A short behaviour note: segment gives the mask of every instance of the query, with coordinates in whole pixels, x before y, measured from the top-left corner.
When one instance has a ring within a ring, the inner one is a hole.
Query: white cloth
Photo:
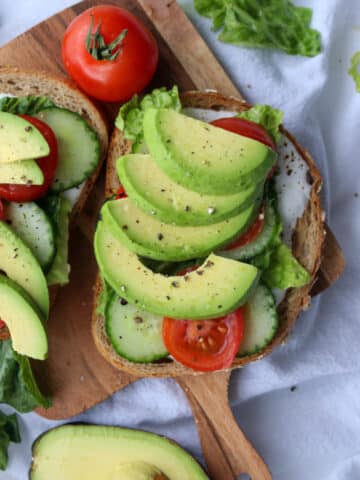
[[[210,31],[210,22],[195,13],[191,0],[182,0],[185,9],[248,101],[272,104],[285,112],[285,124],[314,156],[326,180],[325,194],[329,222],[347,256],[347,268],[341,280],[320,298],[314,301],[311,310],[301,316],[288,343],[265,359],[233,374],[230,393],[236,416],[248,437],[263,456],[272,471],[274,480],[355,480],[360,478],[360,413],[358,397],[360,389],[359,345],[360,331],[360,298],[358,284],[360,277],[359,247],[360,241],[360,223],[358,214],[360,201],[354,194],[360,191],[359,141],[360,129],[360,98],[347,71],[352,53],[360,49],[360,0],[297,0],[297,4],[310,6],[314,9],[313,26],[322,32],[323,54],[313,58],[293,57],[277,52],[241,48],[220,43]],[[201,459],[200,448],[194,423],[184,396],[177,385],[169,380],[142,380],[77,418],[82,421],[144,428],[171,436]],[[71,0],[2,0],[0,6],[0,45],[43,19],[75,1]],[[26,479],[31,455],[30,446],[35,437],[55,424],[31,413],[20,417],[22,444],[10,446],[10,465],[6,473],[0,473],[0,479]],[[298,386],[294,392],[289,389],[292,385]]]

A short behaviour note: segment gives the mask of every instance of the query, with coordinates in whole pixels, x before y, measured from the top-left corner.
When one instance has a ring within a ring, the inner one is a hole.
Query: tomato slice
[[[6,220],[5,208],[3,203],[0,198],[0,221],[2,221]]]
[[[227,118],[222,118],[215,120],[210,124],[224,129],[258,141],[268,146],[274,150],[276,150],[276,145],[271,136],[262,126],[248,120],[243,119],[234,117]]]
[[[164,318],[163,327],[163,338],[165,346],[171,355],[178,361],[184,365],[195,370],[202,371],[213,371],[230,367],[239,349],[243,336],[243,308],[238,308],[237,310],[223,317],[217,319],[196,321],[194,320],[178,320],[166,317]]]
[[[239,237],[232,242],[231,244],[224,248],[224,250],[230,250],[241,247],[253,241],[262,231],[264,227],[265,222],[263,209],[262,209],[254,223],[250,226],[248,230]]]
[[[121,185],[117,191],[115,197],[116,200],[124,198],[127,198],[127,194],[123,186]]]
[[[43,185],[24,185],[0,184],[0,197],[10,201],[23,202],[34,201],[44,196],[51,185],[53,181],[58,163],[58,148],[56,136],[50,127],[42,121],[36,118],[25,115],[19,115],[21,116],[37,128],[44,137],[48,144],[50,149],[49,155],[36,160],[44,175],[44,181]]]
[[[3,322],[0,318],[0,329],[4,328],[6,326],[5,322]]]

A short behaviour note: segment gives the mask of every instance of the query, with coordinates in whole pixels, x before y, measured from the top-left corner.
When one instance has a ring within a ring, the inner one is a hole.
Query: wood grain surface
[[[91,337],[91,318],[93,285],[97,270],[90,238],[96,221],[98,208],[103,198],[103,178],[96,186],[92,197],[78,223],[81,228],[77,227],[71,231],[70,252],[71,273],[70,284],[60,291],[49,321],[49,357],[47,361],[34,363],[35,372],[42,389],[53,397],[53,407],[47,410],[39,409],[38,413],[47,418],[58,419],[68,418],[81,412],[100,402],[116,391],[134,382],[137,378],[115,369],[98,354]],[[216,89],[227,95],[242,96],[178,5],[172,0],[111,0],[106,3],[122,6],[136,14],[153,32],[158,42],[160,54],[159,67],[149,89],[159,86],[171,86],[176,83],[182,91],[193,89]],[[227,396],[230,371],[197,377],[184,377],[177,379],[188,398],[193,410],[209,472],[214,480],[230,480],[240,473],[248,473],[252,480],[269,480],[271,476],[266,466],[240,430],[231,413]],[[65,76],[60,54],[61,39],[66,27],[75,16],[90,6],[104,3],[100,0],[91,0],[74,6],[43,22],[0,49],[0,64],[47,71]],[[329,229],[320,276],[314,288],[314,293],[318,293],[334,282],[343,270],[344,260],[341,250]],[[115,104],[102,105],[110,120],[114,118],[119,106]]]

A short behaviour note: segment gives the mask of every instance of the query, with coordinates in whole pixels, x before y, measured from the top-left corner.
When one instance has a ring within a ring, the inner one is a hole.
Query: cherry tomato
[[[3,203],[0,198],[0,222],[2,219],[2,221],[6,220],[6,217],[5,208]]]
[[[121,185],[118,190],[116,194],[115,199],[119,200],[117,199],[127,198],[127,194],[123,186]]]
[[[258,141],[268,146],[274,150],[276,150],[276,145],[269,133],[261,126],[253,122],[239,118],[234,117],[230,118],[222,118],[215,120],[210,124],[224,129]]]
[[[265,223],[263,210],[262,210],[253,224],[249,228],[249,229],[224,249],[229,250],[241,247],[253,241],[262,231]]]
[[[71,22],[66,31],[62,43],[62,60],[69,74],[87,94],[98,99],[111,102],[128,100],[132,95],[143,90],[153,77],[157,66],[158,58],[158,48],[154,37],[141,21],[128,11],[119,7],[106,5],[91,8],[83,12]]]
[[[178,320],[165,317],[163,324],[163,338],[165,346],[171,355],[178,361],[188,367],[200,371],[212,371],[230,367],[239,349],[243,336],[243,308],[240,308],[235,311],[223,317],[217,319],[196,321],[194,320]]]
[[[51,185],[53,181],[58,162],[58,149],[57,140],[53,131],[46,123],[36,118],[25,115],[20,115],[25,119],[36,127],[44,137],[48,144],[50,149],[49,155],[36,160],[44,175],[44,183],[41,185],[24,185],[0,184],[0,198],[3,198],[9,201],[22,202],[34,201],[44,196]]]

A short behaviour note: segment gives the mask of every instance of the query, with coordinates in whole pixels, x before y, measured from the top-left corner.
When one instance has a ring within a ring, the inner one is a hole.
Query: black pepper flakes
[[[175,281],[172,281],[171,284],[174,288],[178,288],[179,286],[179,282]]]
[[[160,242],[164,237],[162,233],[158,233],[157,238]]]
[[[194,272],[198,273],[196,274],[200,276],[204,274],[204,271],[203,270],[199,270],[199,269]]]

